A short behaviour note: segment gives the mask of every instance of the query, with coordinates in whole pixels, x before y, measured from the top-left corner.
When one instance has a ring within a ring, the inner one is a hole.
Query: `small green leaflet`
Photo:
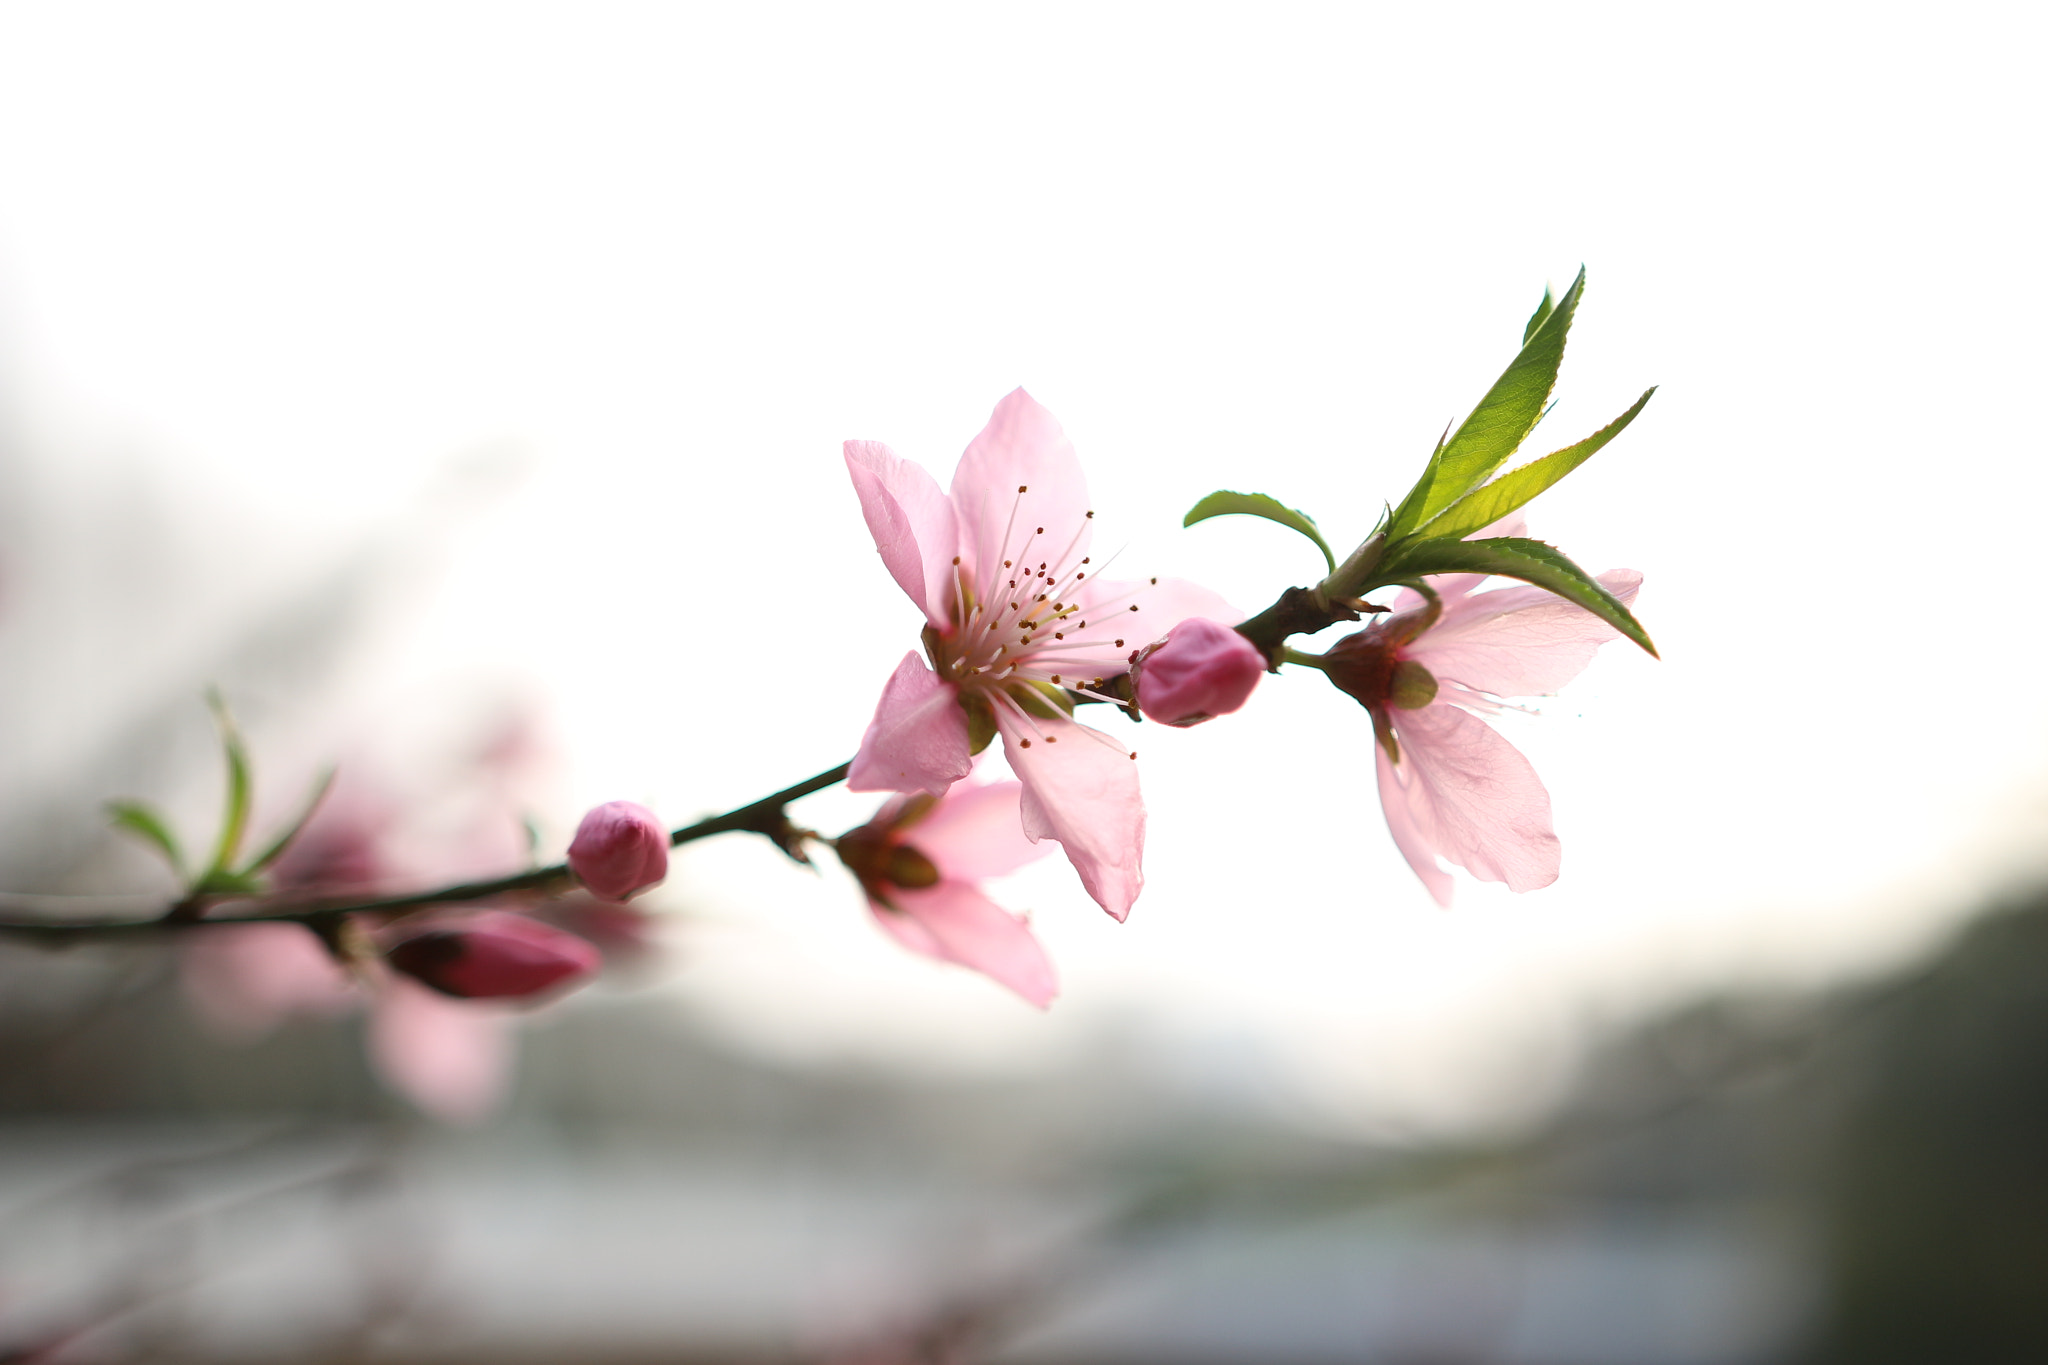
[[[1290,528],[1311,540],[1323,554],[1329,571],[1334,573],[1337,566],[1336,558],[1311,517],[1267,495],[1220,490],[1203,498],[1188,511],[1183,522],[1184,528],[1219,515],[1242,514],[1261,517]]]
[[[330,767],[323,771],[316,781],[301,814],[262,852],[243,870],[243,876],[251,878],[265,870],[281,856],[310,820],[329,790],[337,772]]]
[[[128,799],[107,802],[106,809],[112,824],[143,839],[163,854],[180,881],[184,880],[183,857],[176,838],[158,814],[145,803]]]
[[[1517,468],[1459,499],[1418,531],[1419,535],[1460,540],[1514,512],[1564,477],[1609,442],[1632,422],[1656,391],[1654,387],[1644,393],[1625,413],[1586,439]]]
[[[1444,573],[1482,573],[1514,578],[1543,588],[1597,615],[1656,658],[1657,652],[1649,636],[1624,605],[1574,562],[1550,545],[1532,539],[1504,537],[1480,540],[1430,540],[1410,543],[1393,551],[1378,570],[1379,581],[1391,583]]]
[[[1555,305],[1551,290],[1546,286],[1542,300],[1526,325],[1523,340],[1525,345],[1551,313]]]
[[[252,786],[249,760],[242,739],[223,698],[217,690],[209,691],[208,698],[219,731],[227,767],[228,780],[222,828],[209,868],[201,877],[202,885],[227,875],[244,838],[251,806]]]
[[[1397,509],[1389,529],[1390,540],[1407,535],[1490,477],[1519,447],[1542,414],[1561,364],[1567,335],[1583,290],[1585,275],[1583,266],[1573,284],[1551,310],[1544,312],[1513,361],[1449,439],[1430,460],[1423,475]]]

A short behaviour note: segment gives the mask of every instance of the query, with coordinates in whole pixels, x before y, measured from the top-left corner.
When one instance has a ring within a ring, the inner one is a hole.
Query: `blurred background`
[[[1279,676],[1225,723],[1137,732],[1151,817],[1146,894],[1120,927],[1050,858],[1005,885],[1058,962],[1064,992],[1048,1014],[885,941],[849,878],[738,837],[689,847],[598,988],[478,1033],[510,1069],[504,1090],[432,1113],[381,1086],[368,1061],[389,1019],[308,995],[231,1003],[234,965],[158,944],[0,947],[0,1359],[1646,1363],[2048,1359],[2048,858],[2048,710],[2038,702],[2033,507],[2044,495],[2039,14],[2017,6],[1418,7],[134,6],[84,3],[0,8],[0,887],[13,914],[162,904],[169,875],[105,826],[106,798],[146,797],[202,844],[222,781],[202,691],[222,688],[256,752],[259,827],[278,828],[330,761],[340,852],[418,886],[558,855],[583,809],[628,798],[684,824],[846,759],[919,623],[876,559],[838,456],[842,438],[880,438],[944,476],[999,397],[1021,383],[1061,418],[1088,468],[1100,536],[1133,572],[1183,574],[1254,610],[1320,567],[1308,545],[1263,522],[1178,523],[1213,488],[1268,491],[1353,543],[1506,363],[1544,286],[1590,274],[1540,454],[1662,387],[1629,433],[1532,509],[1532,529],[1595,571],[1632,566],[1663,661],[1610,648],[1565,695],[1501,722],[1550,786],[1566,862],[1555,886],[1523,897],[1466,881],[1439,912],[1391,847],[1373,793],[1368,719],[1314,676]],[[865,820],[873,801],[830,791],[797,812],[828,833]]]

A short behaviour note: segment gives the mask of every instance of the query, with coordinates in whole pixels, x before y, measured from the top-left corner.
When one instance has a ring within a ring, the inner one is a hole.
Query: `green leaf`
[[[106,810],[114,827],[136,835],[153,846],[165,856],[171,868],[181,881],[185,878],[182,854],[175,836],[159,815],[149,806],[139,801],[117,800],[106,803]]]
[[[1539,586],[1597,615],[1656,658],[1657,652],[1648,635],[1624,605],[1574,562],[1550,545],[1532,539],[1503,537],[1480,540],[1425,540],[1397,548],[1380,567],[1378,577],[1382,583],[1394,583],[1431,574],[1478,573],[1510,577]]]
[[[1526,324],[1523,339],[1525,345],[1552,312],[1555,305],[1551,289],[1546,285],[1543,297],[1538,307]]]
[[[1566,337],[1582,293],[1585,276],[1583,267],[1569,290],[1541,319],[1515,358],[1476,407],[1430,460],[1424,473],[1396,511],[1389,529],[1390,538],[1405,536],[1482,483],[1513,455],[1542,414],[1561,364]]]
[[[252,781],[246,748],[223,698],[217,690],[209,690],[208,698],[222,742],[228,777],[223,823],[211,862],[201,880],[207,880],[228,873],[245,836],[251,803]]]
[[[1563,478],[1625,429],[1643,409],[1655,391],[1654,387],[1644,393],[1625,413],[1586,439],[1517,468],[1461,498],[1417,531],[1420,536],[1462,539],[1512,513]]]
[[[249,896],[260,895],[263,889],[259,880],[252,875],[221,869],[213,869],[204,874],[191,889],[194,893],[206,895],[237,896]]]
[[[243,869],[241,876],[252,878],[265,870],[280,858],[295,838],[301,833],[316,811],[330,789],[337,771],[329,766],[317,779],[300,815],[277,838]]]
[[[1184,517],[1184,528],[1218,515],[1241,514],[1262,517],[1293,529],[1311,540],[1321,551],[1331,572],[1335,571],[1337,559],[1313,520],[1304,513],[1286,506],[1268,495],[1220,490],[1200,500]]]

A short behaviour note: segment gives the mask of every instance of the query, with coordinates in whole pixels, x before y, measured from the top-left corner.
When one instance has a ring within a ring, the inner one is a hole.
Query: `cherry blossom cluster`
[[[1057,973],[1026,918],[993,900],[984,887],[1058,846],[1088,896],[1120,922],[1142,894],[1146,820],[1136,753],[1119,725],[1144,720],[1183,730],[1239,714],[1267,675],[1291,666],[1319,671],[1367,712],[1356,743],[1373,749],[1381,804],[1395,846],[1439,905],[1452,902],[1452,868],[1524,892],[1557,879],[1560,850],[1542,781],[1488,719],[1519,699],[1555,693],[1614,638],[1655,650],[1631,611],[1642,575],[1622,569],[1594,576],[1525,531],[1523,508],[1624,430],[1651,395],[1586,439],[1502,472],[1546,411],[1585,277],[1559,297],[1546,293],[1511,364],[1465,420],[1438,442],[1415,485],[1341,561],[1311,517],[1265,494],[1219,491],[1195,503],[1185,524],[1227,514],[1258,516],[1296,530],[1320,549],[1329,573],[1248,617],[1212,591],[1178,579],[1134,574],[1096,543],[1096,515],[1075,449],[1055,417],[1020,388],[1001,400],[942,488],[929,471],[876,441],[846,441],[842,459],[884,570],[906,597],[905,647],[850,762],[734,811],[671,832],[645,807],[617,800],[587,812],[559,864],[396,897],[387,845],[373,826],[313,797],[305,816],[250,859],[241,854],[249,810],[249,763],[224,707],[218,708],[229,771],[229,807],[209,865],[190,872],[165,821],[140,803],[116,803],[115,823],[158,847],[186,888],[163,915],[138,924],[0,925],[53,933],[193,927],[185,976],[199,1010],[226,1032],[259,1033],[290,1014],[368,1009],[371,1060],[387,1081],[432,1111],[457,1120],[485,1112],[503,1088],[507,1010],[557,999],[645,940],[635,897],[664,880],[672,847],[725,831],[760,833],[801,863],[828,848],[851,874],[881,931],[910,951],[980,972],[1040,1008],[1058,994]],[[888,794],[871,819],[832,838],[794,823],[787,805],[843,779],[850,791]],[[1341,629],[1318,653],[1291,642]]]

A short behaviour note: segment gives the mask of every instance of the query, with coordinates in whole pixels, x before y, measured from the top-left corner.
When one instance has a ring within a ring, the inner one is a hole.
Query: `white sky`
[[[527,473],[516,494],[459,536],[444,589],[361,685],[359,720],[419,689],[495,675],[551,700],[569,767],[560,823],[591,801],[634,796],[679,820],[745,799],[846,757],[919,621],[875,560],[837,454],[842,437],[884,438],[943,477],[998,397],[1021,382],[1067,424],[1126,567],[1198,577],[1253,610],[1318,562],[1283,530],[1244,520],[1177,529],[1184,508],[1217,486],[1267,490],[1355,540],[1507,360],[1543,284],[1591,275],[1541,453],[1604,424],[1649,383],[1664,386],[1634,429],[1536,507],[1536,529],[1593,569],[1637,566],[1662,664],[1614,648],[1539,721],[1512,727],[1551,787],[1567,861],[1556,888],[1519,898],[1464,884],[1456,911],[1438,913],[1391,849],[1372,792],[1367,718],[1312,675],[1271,680],[1244,715],[1185,734],[1139,730],[1152,822],[1148,891],[1123,928],[1096,912],[1057,859],[1017,880],[1067,984],[1049,1021],[977,980],[905,959],[871,932],[836,873],[819,884],[744,843],[692,853],[669,900],[712,910],[675,989],[769,1046],[976,1064],[1047,1055],[1110,1023],[1267,1066],[1320,1108],[1444,1114],[1511,1103],[1545,1038],[1705,982],[1865,970],[2035,867],[2048,791],[2030,508],[2048,491],[2038,419],[2044,309],[2038,12],[2017,7],[1574,6],[1106,7],[105,6],[45,3],[0,11],[0,359],[15,420],[63,459],[34,477],[85,528],[119,484],[182,488],[223,611],[260,604],[406,515],[449,460],[511,450]],[[38,576],[14,565],[0,635],[27,697],[115,707],[73,650],[31,650]],[[832,796],[817,821],[853,823],[866,803]]]

